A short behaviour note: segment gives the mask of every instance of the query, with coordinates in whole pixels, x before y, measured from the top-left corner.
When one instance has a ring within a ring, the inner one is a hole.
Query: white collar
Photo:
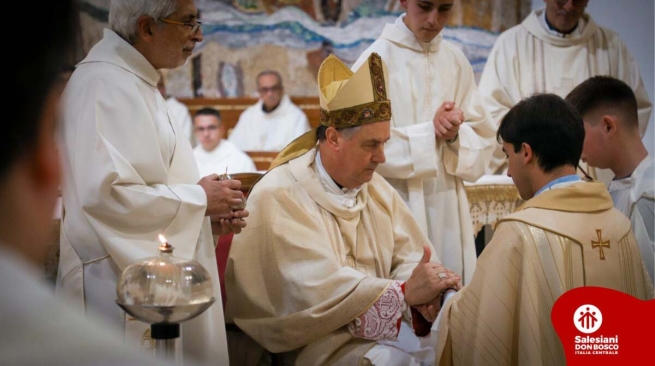
[[[357,195],[361,189],[361,187],[352,189],[344,188],[339,188],[339,187],[330,176],[322,164],[320,156],[320,151],[317,150],[315,161],[316,168],[323,187],[330,198],[335,202],[347,208],[351,208],[356,205]]]

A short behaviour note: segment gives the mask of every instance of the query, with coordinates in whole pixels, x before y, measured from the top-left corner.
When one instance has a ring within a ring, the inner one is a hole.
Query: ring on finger
[[[447,276],[445,272],[442,272],[438,274],[438,277],[443,280],[443,278],[444,280]]]

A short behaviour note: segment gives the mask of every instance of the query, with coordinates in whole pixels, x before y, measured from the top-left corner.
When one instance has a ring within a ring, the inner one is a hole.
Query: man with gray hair
[[[167,113],[165,100],[156,88],[159,77],[157,70],[175,68],[184,64],[193,51],[195,44],[203,39],[197,9],[193,0],[112,0],[109,16],[109,29],[105,29],[103,39],[95,45],[73,73],[62,98],[63,106],[61,136],[65,179],[61,190],[65,212],[62,216],[60,247],[61,252],[57,284],[58,292],[72,308],[105,318],[125,332],[124,342],[149,347],[149,326],[129,317],[115,304],[117,279],[124,268],[136,260],[156,255],[157,236],[162,233],[175,248],[175,256],[187,260],[194,259],[204,266],[212,277],[214,296],[219,298],[205,313],[182,325],[181,340],[185,358],[195,359],[201,363],[228,365],[223,313],[210,220],[217,222],[220,233],[239,232],[245,225],[246,210],[232,210],[243,202],[239,181],[219,181],[216,174],[200,179],[191,147]]]
[[[253,212],[251,228],[235,239],[230,251],[225,278],[227,298],[226,317],[269,352],[281,353],[285,364],[295,358],[293,365],[410,365],[429,364],[434,361],[436,340],[432,338],[431,325],[438,313],[442,294],[451,288],[459,288],[461,277],[439,263],[439,256],[432,254],[430,242],[397,191],[374,170],[385,161],[384,145],[390,138],[391,103],[388,97],[388,72],[380,56],[374,53],[354,73],[332,54],[323,62],[318,73],[319,98],[321,110],[320,126],[295,140],[278,155],[269,172],[254,186],[249,195],[249,205],[267,208]],[[239,365],[248,363],[244,356],[257,359],[257,345],[247,345],[245,338],[230,332],[231,360]],[[235,352],[247,348],[247,354]]]
[[[248,108],[241,114],[236,126],[229,137],[229,141],[233,143],[242,151],[280,151],[289,143],[299,136],[310,130],[309,124],[306,116],[291,100],[284,92],[281,75],[276,71],[266,70],[259,73],[257,77],[257,88],[260,98],[256,104]]]

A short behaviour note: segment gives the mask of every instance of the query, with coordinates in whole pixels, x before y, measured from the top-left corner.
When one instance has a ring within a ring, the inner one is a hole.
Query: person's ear
[[[617,121],[615,116],[611,115],[604,115],[601,121],[603,130],[606,134],[607,135],[613,135],[616,133],[617,129]]]
[[[522,157],[522,160],[524,164],[525,165],[529,164],[533,159],[534,157],[531,146],[528,144],[524,142],[521,146],[521,150],[519,151]]]
[[[153,31],[156,24],[154,19],[148,16],[140,16],[137,21],[137,29],[139,38],[145,40],[143,41],[150,42],[153,38]]]
[[[329,146],[333,149],[337,151],[339,151],[340,147],[340,134],[335,127],[328,127],[326,130],[326,141]]]

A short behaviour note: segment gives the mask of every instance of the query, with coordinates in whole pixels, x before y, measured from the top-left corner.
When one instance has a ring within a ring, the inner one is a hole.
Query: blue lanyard
[[[569,175],[561,177],[550,182],[536,192],[535,196],[536,196],[543,192],[543,191],[551,189],[554,185],[562,183],[578,181],[581,181],[580,177],[575,174],[571,174],[573,175]]]

